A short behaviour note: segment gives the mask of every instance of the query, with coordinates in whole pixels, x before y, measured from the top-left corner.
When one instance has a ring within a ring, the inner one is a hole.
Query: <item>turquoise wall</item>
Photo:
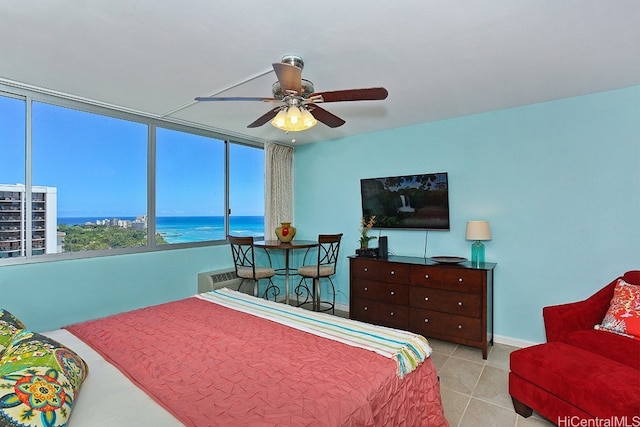
[[[451,255],[470,257],[470,243],[464,239],[466,221],[479,219],[490,221],[494,240],[486,242],[486,260],[499,263],[495,272],[495,332],[497,336],[518,341],[541,342],[545,340],[541,311],[543,306],[583,299],[628,269],[640,269],[640,86],[515,108],[296,147],[294,159],[295,193],[294,225],[298,228],[297,238],[312,239],[319,233],[344,232],[342,260],[337,272],[338,302],[348,304],[348,255],[353,254],[358,245],[361,210],[359,180],[363,178],[435,172],[449,172],[451,230],[447,232],[387,231],[390,251],[397,255],[422,256]]]
[[[66,325],[133,309],[187,297],[197,293],[197,273],[232,266],[231,254],[228,245],[210,247],[186,249],[84,259],[4,266],[0,267],[0,306],[12,312],[34,331],[47,331]]]

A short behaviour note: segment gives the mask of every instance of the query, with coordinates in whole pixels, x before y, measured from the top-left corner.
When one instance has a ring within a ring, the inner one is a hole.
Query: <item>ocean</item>
[[[157,217],[156,231],[162,234],[167,243],[183,243],[225,239],[224,226],[224,216],[211,216],[207,217],[197,216],[190,217],[186,216],[178,217]],[[264,236],[264,216],[231,216],[230,221],[230,234],[241,236]],[[100,217],[62,217],[58,219],[58,224],[75,225],[81,225],[87,223],[95,224],[97,220],[112,219]],[[136,217],[118,217],[116,219],[134,221]]]

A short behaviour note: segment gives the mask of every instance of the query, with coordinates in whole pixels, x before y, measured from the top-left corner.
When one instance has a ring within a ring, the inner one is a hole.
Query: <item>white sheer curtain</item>
[[[281,222],[293,222],[293,147],[285,146],[273,143],[266,143],[265,149],[265,239],[276,239],[275,228],[279,226]]]

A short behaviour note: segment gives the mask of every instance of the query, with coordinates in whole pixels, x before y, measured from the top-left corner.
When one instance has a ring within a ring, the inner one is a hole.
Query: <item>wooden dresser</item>
[[[375,324],[412,331],[425,336],[480,348],[486,360],[488,343],[493,344],[493,273],[496,263],[483,263],[478,267],[472,267],[470,262],[455,264],[439,264],[428,258],[394,256],[384,259],[358,257],[352,256],[350,260],[350,318]]]

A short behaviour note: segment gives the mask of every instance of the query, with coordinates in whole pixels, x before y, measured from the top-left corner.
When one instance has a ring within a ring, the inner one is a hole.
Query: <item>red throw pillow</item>
[[[601,324],[595,326],[595,329],[599,329],[616,333],[640,340],[640,286],[627,283],[622,279],[618,279],[609,308]]]

